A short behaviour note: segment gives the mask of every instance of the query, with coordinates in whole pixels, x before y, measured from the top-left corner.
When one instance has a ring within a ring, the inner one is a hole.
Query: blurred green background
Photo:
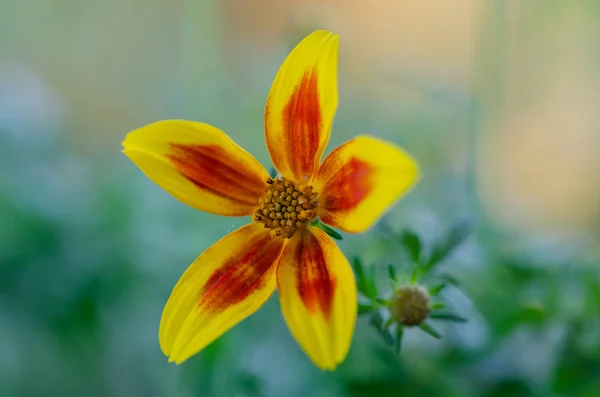
[[[52,396],[438,396],[443,397],[600,396],[600,111],[599,1],[409,0],[361,2],[342,1],[136,0],[127,1],[25,0],[0,3],[0,396]],[[360,319],[349,357],[334,374],[317,371],[290,336],[274,298],[255,314],[182,366],[169,365],[158,347],[157,333],[162,308],[181,273],[206,247],[248,220],[204,214],[183,205],[152,183],[120,152],[120,142],[128,131],[162,118],[185,118],[216,124],[267,166],[271,166],[263,136],[263,108],[270,84],[286,54],[306,33],[321,27],[341,34],[339,110],[328,151],[355,135],[367,132],[400,144],[418,159],[424,173],[420,184],[366,235],[346,236],[341,246],[348,257],[358,254],[385,278],[385,264],[405,261],[400,245],[389,244],[390,232],[412,227],[429,243],[459,220],[475,223],[474,233],[439,268],[458,280],[460,287],[444,292],[451,309],[469,319],[468,324],[435,324],[444,336],[440,341],[418,332],[408,332],[399,358],[384,344],[364,319]]]

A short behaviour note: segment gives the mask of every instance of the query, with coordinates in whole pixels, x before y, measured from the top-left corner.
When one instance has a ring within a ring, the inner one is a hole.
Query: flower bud
[[[419,285],[411,285],[400,288],[392,297],[389,308],[393,319],[400,324],[407,326],[415,326],[420,324],[428,317],[430,310],[430,297],[427,289]]]

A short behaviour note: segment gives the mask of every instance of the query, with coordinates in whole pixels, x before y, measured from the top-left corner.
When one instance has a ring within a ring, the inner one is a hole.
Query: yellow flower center
[[[308,223],[316,218],[317,194],[313,192],[312,186],[305,184],[301,184],[297,185],[293,182],[285,178],[270,179],[267,182],[268,186],[266,190],[266,195],[261,202],[261,208],[256,211],[252,217],[255,222],[263,223],[265,227],[271,229],[270,235],[274,237],[291,238],[297,230],[301,230],[306,228]]]

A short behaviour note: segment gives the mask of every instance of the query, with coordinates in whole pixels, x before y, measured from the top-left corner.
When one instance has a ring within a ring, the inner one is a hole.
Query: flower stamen
[[[265,228],[272,229],[270,233],[272,237],[291,238],[297,230],[302,230],[306,228],[309,222],[316,218],[317,197],[317,193],[312,191],[312,186],[305,183],[297,185],[284,177],[274,179],[270,178],[267,182],[266,194],[264,198],[261,202],[261,208],[256,211],[252,217],[255,222],[263,223]]]

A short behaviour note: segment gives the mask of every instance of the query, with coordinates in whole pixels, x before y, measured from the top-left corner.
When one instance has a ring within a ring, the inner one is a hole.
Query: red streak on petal
[[[258,198],[264,194],[265,182],[252,172],[248,172],[248,167],[243,162],[233,157],[218,145],[193,145],[171,144],[173,153],[169,155],[169,159],[179,172],[183,176],[199,188],[231,200],[253,205],[258,204]]]
[[[307,308],[312,313],[322,312],[325,318],[329,318],[331,314],[333,305],[335,291],[337,282],[335,278],[331,274],[327,265],[326,256],[322,246],[316,237],[311,233],[304,233],[302,239],[297,245],[295,256],[295,261],[298,265],[297,272],[297,283],[296,287],[299,295]]]
[[[317,73],[313,70],[308,70],[293,92],[282,112],[284,141],[287,146],[289,167],[299,176],[313,173],[315,165],[315,156],[319,148],[319,139],[322,127],[322,116],[319,101]]]
[[[219,312],[243,301],[255,291],[264,287],[269,278],[273,276],[276,269],[276,264],[283,247],[282,240],[271,238],[268,234],[247,242],[249,248],[236,253],[232,256],[218,269],[213,272],[204,286],[198,306],[204,310]]]
[[[323,201],[322,202],[323,207],[329,210],[349,210],[355,207],[369,194],[373,187],[373,183],[371,177],[374,173],[374,169],[371,165],[356,158],[352,157],[328,180],[324,187]]]

